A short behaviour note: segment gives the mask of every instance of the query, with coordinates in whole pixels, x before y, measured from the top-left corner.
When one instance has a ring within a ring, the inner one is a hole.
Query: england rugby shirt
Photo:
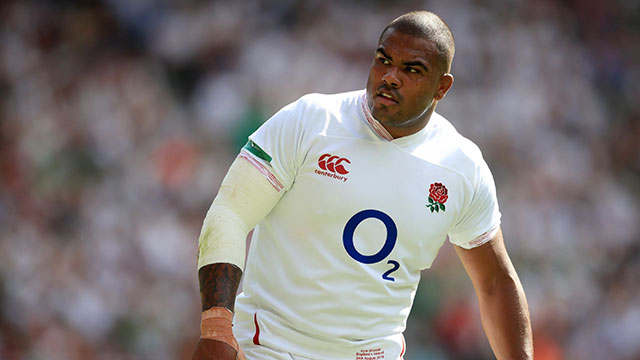
[[[500,218],[493,178],[477,146],[460,135],[446,119],[434,112],[425,129],[409,136],[393,139],[370,114],[366,105],[365,92],[361,90],[333,95],[309,94],[280,110],[254,133],[240,155],[254,164],[282,196],[275,208],[255,229],[244,275],[243,292],[237,299],[234,330],[241,343],[267,345],[314,359],[355,359],[359,358],[398,359],[405,350],[402,336],[422,270],[430,267],[445,239],[464,248],[473,248],[489,240],[498,229]]]

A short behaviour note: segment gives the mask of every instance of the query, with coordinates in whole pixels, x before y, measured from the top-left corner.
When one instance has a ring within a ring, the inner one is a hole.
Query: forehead
[[[431,63],[435,62],[437,59],[437,48],[435,42],[424,38],[415,36],[390,28],[381,37],[378,47],[391,56],[400,56],[407,59],[422,60]]]

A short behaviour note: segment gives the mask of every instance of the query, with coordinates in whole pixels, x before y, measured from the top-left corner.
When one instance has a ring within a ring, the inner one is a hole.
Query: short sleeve
[[[450,242],[466,249],[470,249],[481,245],[492,239],[499,229],[501,215],[498,204],[495,183],[492,175],[488,166],[484,160],[480,159],[477,163],[471,189],[470,200],[462,210],[456,223],[449,234],[449,238]]]
[[[288,190],[292,186],[299,167],[304,157],[301,152],[303,126],[302,122],[304,107],[302,99],[301,99],[284,107],[270,118],[253,133],[249,137],[249,141],[244,147],[242,152],[247,159],[253,162],[255,166],[259,168],[263,174],[278,190]]]

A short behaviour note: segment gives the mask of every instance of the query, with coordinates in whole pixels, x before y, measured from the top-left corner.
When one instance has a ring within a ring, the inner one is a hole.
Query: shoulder
[[[357,90],[359,91],[354,91],[332,94],[310,93],[299,98],[294,104],[309,111],[342,111],[346,107],[357,104],[359,97],[363,94],[363,90]]]
[[[303,96],[285,106],[268,119],[265,125],[270,126],[281,126],[291,127],[293,131],[297,128],[304,129],[310,127],[323,127],[327,122],[331,122],[357,113],[359,100],[364,93],[364,90],[333,94],[310,93]]]
[[[342,93],[330,94],[311,93],[303,96],[283,109],[293,115],[291,121],[293,121],[302,129],[305,134],[317,134],[341,136],[345,136],[354,131],[352,128],[357,127],[360,101],[365,91],[361,90]]]
[[[458,132],[456,128],[444,117],[439,114],[434,112],[431,120],[433,123],[428,135],[429,140],[425,149],[430,152],[431,161],[437,162],[442,166],[449,168],[458,172],[472,182],[479,167],[487,166],[481,150],[475,143]]]

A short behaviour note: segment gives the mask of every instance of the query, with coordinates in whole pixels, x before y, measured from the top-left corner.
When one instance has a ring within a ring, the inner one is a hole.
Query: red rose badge
[[[429,204],[425,205],[430,209],[431,212],[439,212],[440,210],[445,211],[446,208],[444,204],[448,198],[448,191],[446,187],[441,183],[436,182],[430,185],[429,194],[429,199],[428,197]]]

